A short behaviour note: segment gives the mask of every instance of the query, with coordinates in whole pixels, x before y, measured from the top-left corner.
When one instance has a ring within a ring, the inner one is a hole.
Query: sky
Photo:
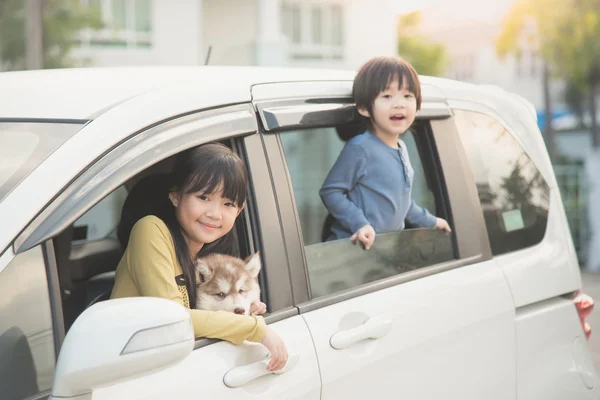
[[[396,5],[396,11],[399,13],[405,13],[421,9],[432,4],[438,3],[445,0],[394,0]]]

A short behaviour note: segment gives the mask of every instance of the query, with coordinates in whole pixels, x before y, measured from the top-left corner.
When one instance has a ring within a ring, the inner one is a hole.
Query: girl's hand
[[[354,245],[358,241],[364,245],[364,249],[367,250],[371,247],[375,239],[375,231],[371,225],[366,225],[362,227],[351,236],[350,239]]]
[[[282,369],[285,365],[288,359],[288,352],[284,342],[271,328],[267,326],[266,329],[266,333],[261,343],[269,350],[271,359],[267,367],[270,372],[274,372]]]
[[[267,308],[266,304],[260,301],[256,301],[252,303],[250,307],[250,311],[251,315],[260,315],[264,314],[267,310]]]
[[[448,232],[451,232],[451,229],[447,221],[441,218],[436,218],[436,221],[435,228],[441,230]]]

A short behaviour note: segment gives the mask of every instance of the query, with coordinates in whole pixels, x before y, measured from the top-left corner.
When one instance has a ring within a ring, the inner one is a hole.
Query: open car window
[[[312,298],[321,297],[369,283],[455,259],[452,235],[433,229],[406,229],[402,231],[377,234],[374,244],[367,252],[361,246],[352,244],[349,238],[327,241],[333,219],[320,198],[319,191],[327,175],[350,136],[344,127],[327,127],[283,132],[279,134],[293,188],[295,202],[302,231],[307,270]],[[443,196],[433,192],[440,185],[431,185],[427,173],[433,168],[432,155],[427,153],[426,146],[418,144],[426,133],[427,123],[420,123],[417,127],[418,132],[408,132],[401,138],[406,145],[414,172],[411,198],[434,214],[445,208],[438,203]]]

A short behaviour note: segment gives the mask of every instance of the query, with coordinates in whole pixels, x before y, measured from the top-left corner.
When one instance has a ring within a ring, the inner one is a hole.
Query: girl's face
[[[230,231],[233,227],[236,219],[242,210],[244,206],[239,207],[230,199],[223,197],[222,185],[212,193],[206,193],[202,191],[180,195],[178,192],[171,192],[169,196],[176,209],[176,218],[181,226],[193,260],[204,244],[212,242],[222,237]]]

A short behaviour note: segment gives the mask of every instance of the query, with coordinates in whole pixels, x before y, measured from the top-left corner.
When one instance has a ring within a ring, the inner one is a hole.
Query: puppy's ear
[[[209,281],[212,277],[214,272],[212,268],[208,264],[204,262],[205,261],[201,259],[196,262],[195,266],[196,282],[197,285],[200,285]]]
[[[261,269],[261,262],[260,253],[258,252],[251,255],[244,260],[245,264],[245,268],[251,277],[257,277]]]

